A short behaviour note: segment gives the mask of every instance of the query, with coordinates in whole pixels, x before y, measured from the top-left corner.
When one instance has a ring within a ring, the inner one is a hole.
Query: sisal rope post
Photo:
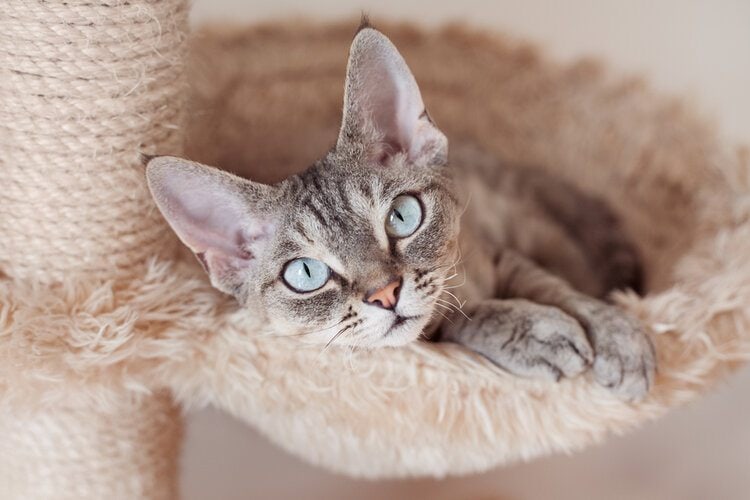
[[[179,449],[181,434],[179,411],[167,394],[145,399],[122,400],[115,406],[102,411],[89,405],[66,407],[53,411],[15,414],[7,411],[0,414],[0,455],[2,462],[0,469],[0,499],[138,499],[143,498],[164,499],[175,498],[177,489],[177,463],[174,452]]]
[[[99,281],[140,276],[147,258],[172,254],[176,246],[147,193],[140,153],[179,154],[182,144],[181,103],[184,92],[182,65],[187,29],[187,3],[183,0],[139,0],[99,2],[84,0],[5,0],[0,13],[0,273],[20,287],[44,285],[54,294],[56,284],[70,279]],[[169,395],[136,394],[123,387],[121,397],[105,404],[79,396],[74,402],[25,408],[0,407],[0,497],[7,498],[172,498],[176,496],[176,463],[179,446],[180,417]],[[85,379],[78,391],[88,393]],[[70,335],[61,327],[59,336]]]

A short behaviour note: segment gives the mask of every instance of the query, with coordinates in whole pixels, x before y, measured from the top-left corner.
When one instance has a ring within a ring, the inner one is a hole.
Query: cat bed
[[[454,26],[428,31],[408,26],[377,23],[399,48],[415,74],[431,114],[453,144],[470,143],[512,162],[541,166],[606,199],[619,214],[644,255],[647,295],[619,294],[613,300],[642,320],[652,333],[660,368],[649,398],[636,404],[622,402],[584,376],[558,383],[535,382],[512,377],[456,345],[424,343],[370,351],[305,346],[299,338],[274,336],[209,285],[193,258],[185,258],[147,195],[139,153],[180,154],[270,182],[304,167],[331,146],[338,132],[347,51],[356,23],[321,25],[282,22],[246,28],[219,27],[198,32],[186,43],[186,6],[181,0],[115,2],[98,6],[83,2],[47,2],[34,7],[22,0],[10,0],[0,20],[0,49],[9,65],[0,79],[0,159],[8,187],[0,191],[0,358],[0,433],[13,437],[0,446],[0,497],[173,497],[180,419],[176,403],[192,408],[211,404],[230,412],[297,456],[340,473],[372,478],[464,474],[551,453],[574,451],[631,429],[699,396],[750,356],[750,184],[747,153],[728,150],[706,123],[681,102],[657,95],[639,81],[617,79],[590,61],[561,67],[524,44]],[[183,62],[189,84],[188,101],[183,101]]]

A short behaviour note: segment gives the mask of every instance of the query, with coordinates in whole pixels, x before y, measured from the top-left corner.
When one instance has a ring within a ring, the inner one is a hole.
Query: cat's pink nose
[[[398,301],[402,279],[398,279],[388,284],[384,287],[371,292],[366,295],[365,300],[367,303],[391,310],[394,309]]]

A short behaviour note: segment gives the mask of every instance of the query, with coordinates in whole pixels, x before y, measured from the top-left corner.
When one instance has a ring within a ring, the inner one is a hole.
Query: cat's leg
[[[442,340],[458,343],[484,356],[497,365],[514,374],[525,377],[558,380],[562,377],[572,377],[584,371],[593,362],[593,352],[581,324],[557,308],[537,304],[521,299],[498,300],[488,299],[464,310],[468,317],[457,317],[442,326]]]
[[[574,186],[557,178],[536,172],[530,176],[530,181],[536,201],[551,220],[556,222],[580,247],[581,251],[585,254],[601,286],[600,295],[605,296],[610,290],[631,288],[638,293],[642,292],[643,282],[641,258],[611,207],[601,199],[583,192]]]
[[[539,304],[556,307],[576,319],[584,328],[595,353],[593,368],[594,378],[600,384],[611,389],[625,399],[639,399],[646,395],[653,380],[656,364],[655,354],[652,344],[639,322],[621,309],[578,292],[560,278],[549,273],[522,256],[512,251],[505,251],[498,257],[496,265],[498,296],[524,298]]]

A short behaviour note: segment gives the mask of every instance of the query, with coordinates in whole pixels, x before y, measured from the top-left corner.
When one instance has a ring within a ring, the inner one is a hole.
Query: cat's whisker
[[[467,315],[462,309],[458,309],[457,311],[462,315],[469,321],[470,321],[473,319]]]
[[[459,216],[459,220],[462,218],[467,211],[469,207],[471,200],[473,196],[473,191],[469,191],[468,194],[466,202],[462,210],[460,211]]]
[[[322,350],[320,354],[322,355],[335,341],[338,338],[347,331],[351,334],[351,333],[356,330],[356,327],[360,324],[356,321],[355,321],[345,326],[336,333],[326,344]],[[361,319],[360,322],[361,324]]]
[[[440,304],[445,306],[452,310],[457,310],[458,308],[456,305],[451,302],[444,299],[438,298],[436,298],[437,304]]]
[[[455,284],[453,284],[449,286],[444,286],[444,290],[445,289],[449,289],[461,287],[461,286],[465,285],[467,277],[467,274],[464,269],[461,283]],[[460,274],[459,272],[455,272],[455,273],[443,279],[443,284],[445,285],[446,282],[454,278]]]
[[[346,346],[346,357],[347,363],[351,371],[355,370],[355,368],[353,362],[354,356],[354,352],[356,340],[355,339],[355,343],[352,343]]]
[[[321,352],[321,354],[325,352],[333,343],[338,337],[342,335],[345,331],[349,329],[349,327],[345,327],[345,328],[340,329],[337,333],[333,335],[325,345]]]
[[[460,284],[447,286],[443,286],[443,290],[449,290],[456,289],[461,287],[466,283],[462,283]]]
[[[321,358],[327,350],[335,341],[338,338],[344,333],[355,329],[356,321],[350,323],[337,331],[328,341],[318,354],[316,358],[316,362],[319,362]],[[343,323],[344,321],[343,319],[339,324]]]
[[[447,321],[452,324],[453,324],[453,321],[441,311],[436,309],[434,311]],[[424,332],[423,332],[419,335],[424,335]]]
[[[444,287],[443,292],[454,298],[459,305],[459,308],[461,308],[464,306],[465,302],[464,300],[463,304],[460,299],[455,295],[451,292],[447,290],[449,289],[446,287]]]
[[[456,306],[456,305],[450,302],[443,299],[437,298],[436,301],[436,305],[438,303],[442,303],[448,306],[454,310],[454,311],[458,312],[464,316],[467,320],[471,321],[471,318],[462,310],[463,304],[459,305],[461,306]]]
[[[446,265],[439,265],[429,270],[434,271],[445,269],[452,269],[457,270],[455,268],[462,263],[462,253],[459,245],[457,252],[457,256],[455,260],[451,263]]]
[[[441,301],[447,304],[449,304],[453,307],[457,309],[461,309],[462,305],[459,300],[454,303],[452,300],[444,299],[439,297],[437,300]],[[444,290],[440,292],[442,293],[446,292]]]
[[[316,330],[292,334],[278,335],[272,335],[272,337],[280,338],[289,337],[298,337],[315,334],[320,333],[333,328],[342,324],[345,320],[343,319],[338,322],[332,325]]]
[[[436,302],[434,305],[442,308],[452,313],[453,312],[454,312],[455,307],[453,306],[450,307],[446,305],[439,303]]]
[[[355,357],[355,353],[359,348],[362,341],[362,336],[355,336],[354,341],[349,347],[348,351],[349,361],[349,365],[352,370],[356,370],[354,366],[351,362]]]

